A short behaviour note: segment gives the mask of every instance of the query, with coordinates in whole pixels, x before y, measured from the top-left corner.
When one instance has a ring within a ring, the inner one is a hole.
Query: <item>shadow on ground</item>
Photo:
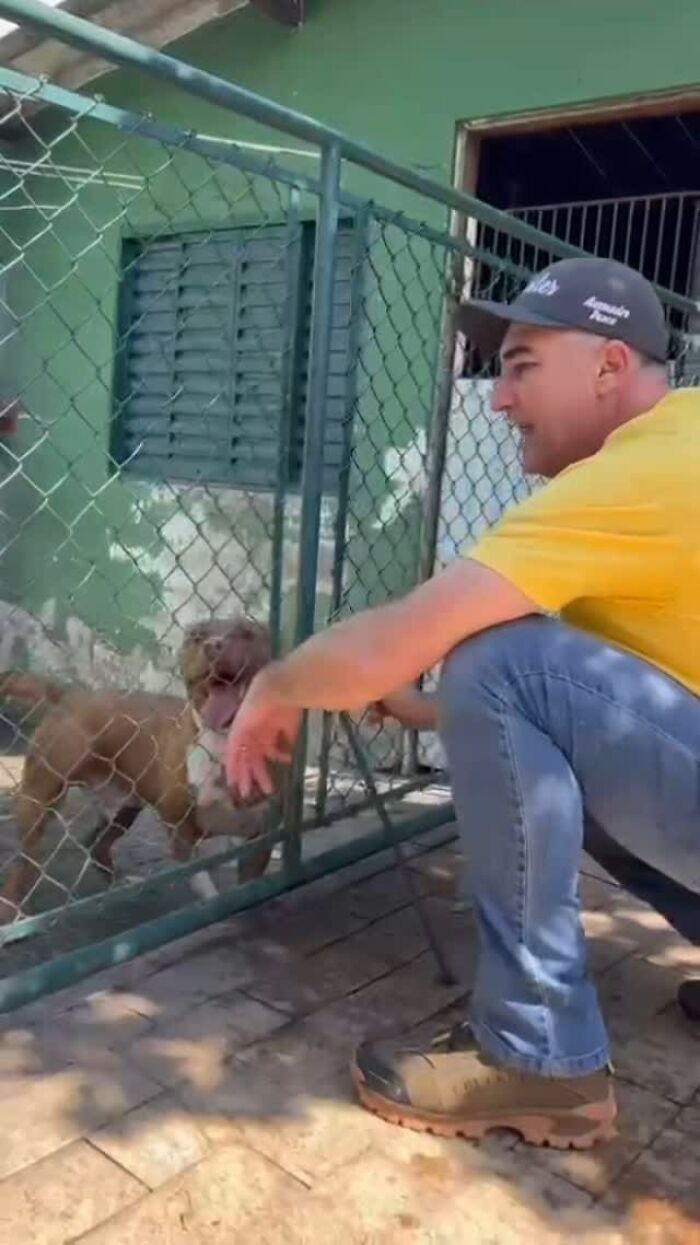
[[[451,991],[438,984],[418,923],[388,856],[378,857],[2,1019],[0,1043],[4,1136],[0,1165],[5,1222],[22,1240],[29,1203],[35,1241],[122,1241],[129,1229],[142,1241],[222,1243],[245,1229],[270,1242],[326,1242],[331,1231],[346,1242],[506,1242],[575,1240],[660,1245],[691,1245],[700,1240],[700,1063],[697,1039],[675,1010],[674,991],[696,956],[653,913],[592,872],[581,878],[591,959],[613,1036],[621,1109],[620,1136],[608,1145],[587,1153],[535,1151],[508,1134],[493,1135],[479,1147],[394,1129],[362,1111],[355,1102],[346,1065],[356,1042],[367,1034],[410,1030],[419,1038],[462,1014],[475,959],[472,917],[453,908],[458,859],[452,845],[413,855],[412,866],[462,981]],[[64,1182],[63,1220],[50,1209]]]

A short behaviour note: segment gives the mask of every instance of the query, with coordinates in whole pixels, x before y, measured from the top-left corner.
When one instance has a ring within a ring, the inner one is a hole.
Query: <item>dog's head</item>
[[[187,629],[180,655],[180,667],[189,700],[206,726],[212,730],[222,732],[229,726],[240,706],[253,678],[271,659],[271,648],[269,630],[262,624],[243,618],[229,620],[213,620],[194,624]]]

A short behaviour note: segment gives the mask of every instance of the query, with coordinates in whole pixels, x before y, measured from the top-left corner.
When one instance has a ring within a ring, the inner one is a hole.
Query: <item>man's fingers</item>
[[[274,785],[268,769],[265,756],[261,755],[250,762],[250,776],[256,788],[264,795],[271,796],[274,791]]]
[[[257,791],[266,796],[274,794],[274,781],[268,769],[268,762],[275,762],[287,765],[292,761],[301,713],[296,711],[272,713],[267,717],[248,713],[247,718],[243,707],[232,726],[225,747],[224,761],[227,784],[245,800]]]
[[[228,786],[239,793],[244,800],[251,794],[251,780],[248,750],[243,747],[229,750],[226,759],[226,778]]]
[[[227,778],[229,786],[239,795],[242,800],[246,800],[251,795],[251,779],[248,765],[244,759],[235,756],[227,772]]]
[[[239,760],[239,754],[227,744],[224,761],[224,765],[227,785],[231,788],[239,789],[239,776],[238,772]]]
[[[274,794],[274,784],[268,769],[266,756],[262,754],[253,754],[246,749],[242,749],[233,754],[227,767],[227,780],[230,787],[237,792],[241,799],[245,800],[257,793],[267,796]],[[274,759],[288,759],[282,755],[278,758],[275,754]]]

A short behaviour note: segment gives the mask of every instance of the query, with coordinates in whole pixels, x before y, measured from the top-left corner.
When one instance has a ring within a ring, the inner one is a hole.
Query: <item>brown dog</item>
[[[0,923],[14,919],[42,875],[37,853],[46,824],[71,787],[89,788],[95,795],[106,818],[92,843],[91,854],[95,864],[113,874],[112,849],[145,805],[156,810],[169,833],[172,853],[177,862],[188,861],[199,841],[217,833],[255,839],[267,829],[270,809],[268,799],[235,806],[225,786],[219,748],[255,674],[271,659],[269,633],[262,625],[245,619],[199,623],[188,629],[180,654],[180,665],[188,700],[163,695],[65,688],[39,676],[9,673],[0,675],[0,694],[28,705],[49,707],[30,743],[15,804],[21,853],[11,867],[0,897]],[[261,875],[269,862],[270,850],[263,848],[240,864],[240,881]],[[209,875],[204,871],[193,875],[192,886],[201,898],[218,893]]]

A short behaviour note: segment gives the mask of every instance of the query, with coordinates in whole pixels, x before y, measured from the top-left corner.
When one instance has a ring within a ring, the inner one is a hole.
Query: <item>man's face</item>
[[[492,399],[493,410],[504,414],[521,435],[523,469],[526,473],[552,477],[568,466],[600,448],[601,438],[599,419],[598,385],[600,374],[601,342],[593,336],[572,332],[513,325],[508,330],[501,349],[501,373],[495,384]]]

